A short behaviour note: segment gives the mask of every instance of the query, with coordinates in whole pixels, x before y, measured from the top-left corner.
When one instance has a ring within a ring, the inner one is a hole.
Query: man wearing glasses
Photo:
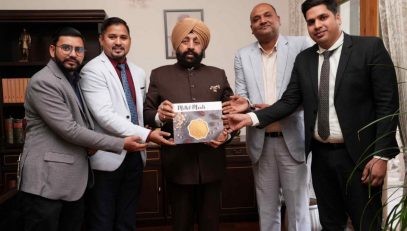
[[[83,61],[85,52],[83,38],[80,32],[73,28],[68,27],[61,30],[54,35],[53,40],[49,48],[51,59],[48,64],[31,78],[25,97],[25,113],[27,120],[27,129],[26,138],[19,168],[19,195],[22,217],[18,225],[25,231],[37,230],[46,231],[80,231],[83,219],[84,209],[83,196],[87,185],[92,185],[93,177],[89,170],[88,155],[95,149],[110,151],[118,155],[125,149],[131,151],[138,151],[146,149],[146,144],[140,144],[140,137],[135,136],[120,138],[94,132],[92,120],[78,85],[79,76],[77,71]],[[5,230],[15,230],[6,227]]]

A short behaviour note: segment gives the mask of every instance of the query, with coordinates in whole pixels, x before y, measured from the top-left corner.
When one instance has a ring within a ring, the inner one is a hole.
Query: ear
[[[335,18],[338,23],[338,25],[341,25],[342,24],[341,17],[338,11],[335,16]]]
[[[100,34],[98,39],[100,47],[102,47],[103,38],[103,34]]]
[[[49,48],[50,55],[52,58],[56,58],[55,57],[56,46],[54,45],[50,45]]]

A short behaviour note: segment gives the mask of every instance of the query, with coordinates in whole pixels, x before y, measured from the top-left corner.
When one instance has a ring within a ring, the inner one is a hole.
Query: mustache
[[[200,55],[194,51],[189,49],[190,50],[188,50],[183,53],[182,54],[183,57],[185,57],[190,54],[191,54],[195,57],[198,57]]]
[[[124,47],[120,46],[115,46],[111,48],[113,49],[117,49],[124,50]]]
[[[78,64],[79,66],[80,63],[78,59],[74,58],[68,58],[63,61],[64,62],[68,62],[71,61],[69,62],[74,62]]]

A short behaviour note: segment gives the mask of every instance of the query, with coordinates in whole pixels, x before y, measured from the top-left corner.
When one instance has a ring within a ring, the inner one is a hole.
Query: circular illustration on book
[[[193,119],[189,124],[187,128],[188,128],[189,135],[195,139],[197,139],[198,140],[207,138],[207,137],[209,133],[209,128],[207,122],[201,119]]]

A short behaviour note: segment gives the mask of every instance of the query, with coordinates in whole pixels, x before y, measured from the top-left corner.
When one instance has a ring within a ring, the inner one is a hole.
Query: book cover
[[[208,142],[217,138],[223,129],[222,112],[222,104],[219,100],[215,102],[208,102],[186,103],[173,104],[173,109],[176,115],[173,121],[174,140],[175,144],[197,143]]]

